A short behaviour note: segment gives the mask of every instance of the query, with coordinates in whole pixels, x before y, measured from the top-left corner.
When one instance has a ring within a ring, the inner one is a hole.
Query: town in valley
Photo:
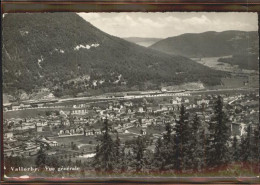
[[[259,50],[257,13],[247,13],[168,12],[162,13],[67,13],[9,13],[3,15],[2,81],[3,93],[2,115],[4,180],[70,180],[102,177],[121,178],[150,177],[216,177],[253,177],[244,180],[251,182],[258,180],[260,167],[259,160]]]

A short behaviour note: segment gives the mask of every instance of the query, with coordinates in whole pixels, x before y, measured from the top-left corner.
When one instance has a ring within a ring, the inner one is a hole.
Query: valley
[[[228,177],[248,175],[254,177],[258,176],[259,95],[258,35],[254,24],[251,31],[229,30],[233,25],[233,20],[242,21],[235,16],[231,16],[232,24],[223,24],[228,28],[222,31],[208,31],[209,23],[220,24],[226,20],[216,21],[217,14],[203,13],[179,13],[174,12],[162,13],[73,13],[8,13],[3,17],[2,84],[3,93],[2,116],[4,171],[4,178],[10,180],[48,179],[53,180],[101,178],[174,177],[209,177],[213,174]],[[135,33],[140,33],[133,37],[128,37]],[[249,20],[245,18],[247,26]]]

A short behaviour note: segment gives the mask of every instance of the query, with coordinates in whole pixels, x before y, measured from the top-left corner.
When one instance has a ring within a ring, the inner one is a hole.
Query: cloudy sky
[[[258,31],[257,17],[257,13],[209,13],[203,12],[197,13],[193,12],[188,13],[182,12],[168,12],[166,13],[79,13],[79,15],[89,22],[103,31],[115,36],[122,37],[149,37],[164,38],[179,35],[185,33],[198,33],[208,31],[242,30],[245,31]]]

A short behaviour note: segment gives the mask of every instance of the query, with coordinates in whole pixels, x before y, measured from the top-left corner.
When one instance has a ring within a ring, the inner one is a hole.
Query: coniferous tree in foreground
[[[229,160],[228,143],[228,142],[230,135],[230,131],[228,125],[228,119],[223,109],[223,104],[222,99],[219,95],[214,108],[214,115],[210,121],[209,126],[209,134],[207,142],[207,166],[211,168],[218,167],[222,166],[227,164]]]
[[[245,166],[246,165],[248,164],[248,163],[253,161],[252,144],[252,130],[251,125],[247,125],[249,126],[246,129],[246,135],[241,138],[241,153],[240,151],[241,160]]]
[[[167,144],[171,143],[172,142],[172,138],[171,134],[172,130],[171,126],[169,122],[168,121],[165,125],[165,130],[166,132],[163,136],[163,141]]]
[[[96,155],[94,156],[93,165],[96,171],[99,171],[97,172],[101,171],[101,167],[100,156],[99,157],[100,153],[99,152],[100,148],[99,144],[98,144],[95,149]]]
[[[187,154],[189,150],[188,146],[190,137],[188,121],[188,115],[185,111],[184,105],[182,105],[181,108],[180,113],[180,117],[178,121],[176,123],[174,130],[175,130],[174,141],[174,153],[173,157],[174,163],[174,169],[180,172],[188,167],[188,158]]]
[[[46,160],[47,162],[46,157],[46,153],[44,152],[43,145],[41,145],[40,149],[37,154],[37,156],[35,162],[36,167],[40,168],[44,168],[46,164]]]
[[[115,161],[115,167],[117,171],[120,171],[122,168],[122,166],[124,162],[123,159],[124,161],[124,149],[123,151],[120,147],[120,142],[121,144],[118,132],[116,132],[116,139],[114,143]]]
[[[97,171],[110,172],[114,171],[115,163],[116,156],[114,150],[114,143],[109,133],[109,127],[107,117],[104,122],[104,126],[102,130],[103,130],[103,134],[100,140],[100,143],[96,149],[96,155],[94,159],[94,166]]]
[[[246,136],[242,136],[241,141],[240,148],[241,148],[240,152],[240,156],[241,160],[243,163],[247,162],[250,158],[250,143],[251,127],[249,124],[248,127],[246,129]]]
[[[146,148],[144,138],[142,136],[138,136],[138,138],[136,140],[135,144],[133,148],[134,160],[135,168],[136,172],[141,172],[145,166],[145,162],[144,153]]]
[[[162,152],[163,158],[162,163],[163,161],[162,171],[166,170],[173,169],[173,157],[172,159],[174,145],[172,144],[174,143],[173,138],[171,134],[172,132],[172,128],[169,122],[167,122],[165,126],[165,130],[166,132],[163,136],[163,143]]]
[[[259,136],[260,138],[259,132],[259,128],[255,128],[253,135],[253,141],[252,139],[253,144],[252,149],[253,159],[255,163],[254,165],[255,171],[259,173],[260,171],[260,141]]]
[[[117,163],[120,159],[119,160],[121,152],[120,149],[120,139],[117,131],[116,135],[115,146],[115,153],[116,161]]]
[[[244,167],[250,168],[252,170],[259,172],[259,131],[257,128],[253,130],[251,125],[248,125],[248,126],[246,130],[246,135],[241,138],[240,151],[240,157]]]
[[[154,156],[154,162],[153,160],[154,165],[157,169],[155,170],[160,170],[158,171],[162,172],[166,170],[174,168],[173,167],[173,139],[171,134],[172,130],[171,126],[169,122],[168,121],[165,125],[165,130],[167,132],[163,135],[163,139],[159,138],[156,143],[155,153]]]
[[[202,125],[200,120],[197,114],[195,114],[195,115],[192,122],[190,133],[191,133],[190,138],[189,148],[190,154],[189,152],[190,162],[190,167],[195,171],[199,171],[203,168],[204,164],[204,128],[202,128]]]
[[[120,161],[121,159],[120,164],[120,169],[121,173],[124,173],[127,169],[128,161],[127,157],[125,153],[125,149],[124,146],[121,150],[121,156]]]
[[[231,150],[232,160],[232,162],[238,162],[239,160],[240,155],[239,154],[239,148],[237,136],[234,136],[233,138]]]
[[[155,168],[155,170],[157,170],[162,171],[164,167],[163,162],[164,158],[162,150],[163,150],[163,144],[161,138],[158,138],[157,142],[156,140],[155,148],[154,159],[153,164]]]

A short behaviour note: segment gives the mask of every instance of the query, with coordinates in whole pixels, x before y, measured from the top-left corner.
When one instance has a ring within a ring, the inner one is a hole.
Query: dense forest
[[[42,169],[47,166],[56,168],[52,175],[55,176],[64,176],[68,177],[73,176],[82,177],[99,175],[108,176],[142,175],[177,176],[183,176],[187,175],[194,176],[206,176],[212,174],[223,176],[241,176],[245,175],[259,174],[259,129],[257,125],[247,125],[246,134],[242,136],[231,136],[230,127],[228,117],[223,108],[223,102],[221,97],[218,97],[215,103],[214,110],[214,115],[205,126],[197,115],[191,115],[182,104],[179,114],[179,118],[174,126],[170,123],[165,123],[165,131],[162,137],[157,139],[154,152],[148,149],[152,142],[147,135],[141,135],[126,142],[122,143],[118,135],[113,139],[109,121],[105,120],[102,127],[103,133],[98,139],[99,143],[96,147],[96,155],[88,161],[81,162],[81,160],[71,161],[69,156],[61,157],[50,157],[45,154],[47,149],[43,147],[38,153],[35,161],[30,161],[37,167]],[[28,158],[14,157],[9,157],[5,159],[6,170],[11,166],[16,167],[29,165]],[[60,172],[57,171],[58,167],[67,165],[76,165],[80,167],[81,171],[77,174]],[[46,175],[43,171],[42,176]],[[10,171],[5,172],[7,175]]]

